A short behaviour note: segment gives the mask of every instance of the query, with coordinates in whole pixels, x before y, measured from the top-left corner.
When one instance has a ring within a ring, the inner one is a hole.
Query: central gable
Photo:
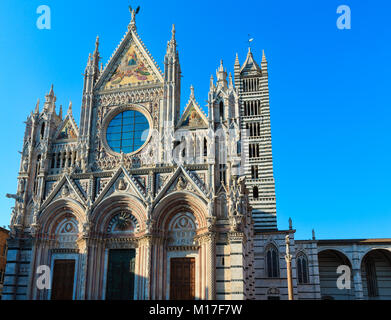
[[[108,89],[117,88],[125,85],[134,84],[141,84],[147,82],[154,82],[158,80],[156,76],[146,62],[140,51],[136,46],[132,43],[129,48],[126,52],[122,57],[119,64],[111,76],[109,80],[105,85],[104,89]]]
[[[135,30],[130,29],[127,33],[107,64],[100,77],[98,80],[97,86],[98,90],[110,90],[129,87],[159,84],[163,82],[162,73],[155,61],[145,47]]]

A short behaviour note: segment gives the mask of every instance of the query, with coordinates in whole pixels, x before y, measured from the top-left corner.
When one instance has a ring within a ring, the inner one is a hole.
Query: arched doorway
[[[170,252],[168,253],[169,273],[170,300],[193,300],[195,297],[195,257],[196,251],[194,247],[194,238],[196,234],[196,228],[195,219],[192,213],[188,212],[178,212],[171,220],[168,227],[169,236],[167,245]],[[178,250],[180,250],[180,257],[177,256]]]
[[[84,221],[83,212],[83,208],[80,203],[72,199],[65,198],[55,201],[45,208],[39,216],[37,220],[37,225],[42,227],[38,228],[35,235],[34,250],[35,254],[32,263],[32,270],[36,270],[40,266],[46,266],[50,272],[50,290],[39,290],[35,285],[31,285],[31,290],[30,297],[34,300],[76,300],[82,298],[82,294],[80,284],[83,280],[83,270],[82,266],[84,262],[83,250],[80,246],[80,232]],[[39,274],[33,274],[32,280],[32,284],[36,282]]]
[[[319,272],[321,292],[322,299],[348,300],[352,300],[355,298],[353,277],[351,264],[348,258],[342,253],[336,250],[328,249],[318,253]],[[340,289],[337,284],[339,277],[344,274],[337,273],[338,266],[349,266],[350,274],[350,289],[345,287],[346,288]]]
[[[190,193],[181,191],[173,193],[163,199],[156,207],[153,213],[154,221],[154,231],[159,235],[160,241],[156,242],[152,260],[153,266],[152,270],[156,270],[156,273],[152,275],[153,280],[152,285],[153,298],[158,299],[181,300],[206,299],[210,285],[207,278],[208,269],[212,261],[211,257],[207,256],[210,244],[202,237],[207,233],[206,222],[207,207],[203,201],[198,197]]]
[[[370,251],[363,257],[361,265],[361,274],[364,298],[371,300],[391,300],[391,254],[388,250],[382,249],[375,249]]]

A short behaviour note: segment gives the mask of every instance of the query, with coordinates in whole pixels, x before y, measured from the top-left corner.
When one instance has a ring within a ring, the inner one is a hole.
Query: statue
[[[131,20],[130,27],[135,27],[135,19],[136,15],[139,13],[140,7],[139,5],[136,10],[135,10],[131,8],[133,7],[129,6],[129,10],[131,14]]]

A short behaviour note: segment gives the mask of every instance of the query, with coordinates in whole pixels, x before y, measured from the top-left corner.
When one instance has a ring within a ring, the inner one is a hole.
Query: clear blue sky
[[[173,22],[176,26],[183,75],[182,108],[187,102],[190,84],[194,84],[196,96],[201,105],[205,105],[210,78],[223,58],[226,69],[232,72],[236,51],[242,64],[247,52],[248,33],[255,39],[252,45],[255,58],[260,62],[263,48],[268,58],[273,149],[276,186],[278,223],[280,229],[288,228],[288,218],[292,217],[297,239],[310,239],[312,227],[316,230],[317,238],[344,238],[391,237],[391,152],[390,148],[391,86],[391,27],[389,15],[391,5],[389,1],[360,0],[276,1],[257,0],[249,1],[139,1],[131,1],[133,6],[142,5],[137,20],[138,32],[156,60],[163,70],[163,58]],[[79,119],[84,70],[89,52],[93,52],[96,34],[101,38],[101,55],[105,64],[125,32],[130,19],[127,0],[103,1],[17,0],[1,0],[0,5],[0,45],[1,143],[0,225],[8,225],[13,201],[4,197],[6,193],[15,193],[24,129],[24,122],[40,97],[42,102],[53,82],[58,106],[62,104],[65,110],[72,99],[75,118]],[[42,4],[49,5],[52,11],[52,30],[38,30],[36,8]],[[352,16],[351,30],[337,30],[337,7],[343,4],[350,5]]]

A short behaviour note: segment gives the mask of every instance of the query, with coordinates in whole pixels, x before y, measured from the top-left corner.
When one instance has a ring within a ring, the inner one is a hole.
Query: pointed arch
[[[270,243],[266,246],[265,253],[265,271],[266,277],[271,278],[278,278],[280,273],[279,272],[279,254],[278,247],[272,243]]]
[[[303,252],[301,251],[296,255],[297,273],[298,283],[301,284],[305,284],[309,283],[309,276],[308,259],[307,255]]]

